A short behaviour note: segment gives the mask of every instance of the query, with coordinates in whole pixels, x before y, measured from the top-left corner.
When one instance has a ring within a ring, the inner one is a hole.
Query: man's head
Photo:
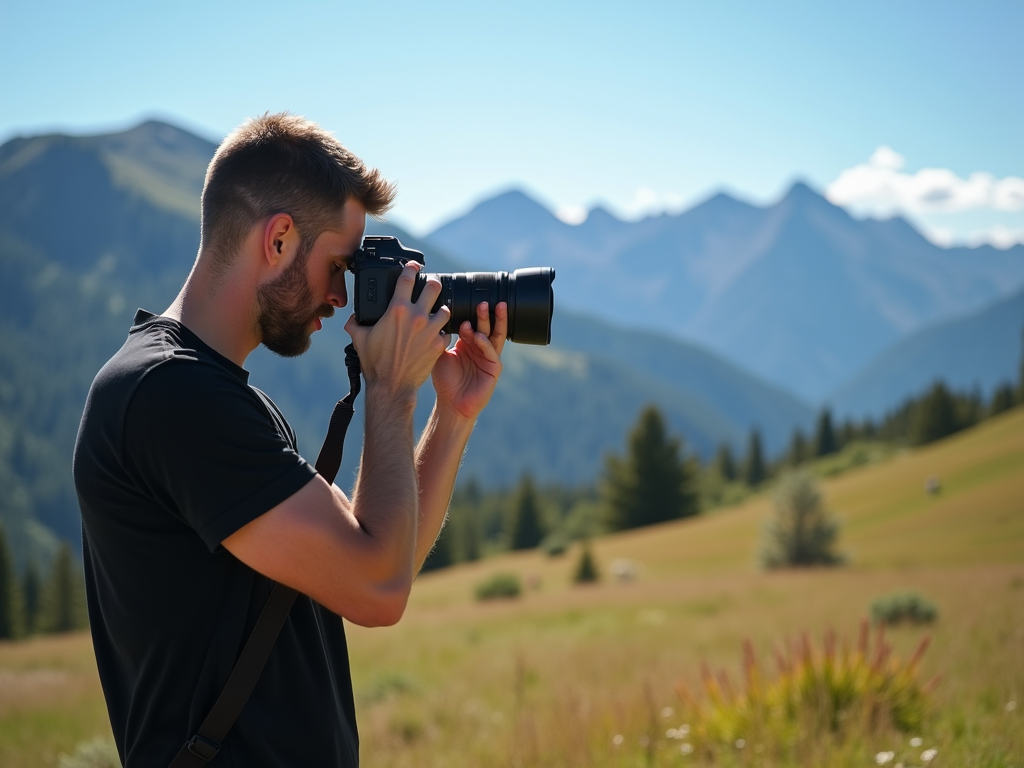
[[[308,347],[309,325],[316,317],[329,315],[334,309],[315,300],[306,281],[305,264],[320,235],[339,226],[343,211],[359,210],[360,224],[364,213],[379,217],[392,205],[396,189],[375,169],[371,169],[326,131],[302,117],[279,112],[248,120],[225,139],[208,167],[202,198],[201,257],[217,279],[226,274],[253,230],[278,214],[287,214],[300,240],[294,259],[277,279],[259,288],[257,323],[263,343],[278,354],[298,355]]]
[[[209,255],[216,270],[222,272],[228,267],[253,227],[276,213],[289,213],[303,241],[303,250],[307,253],[319,235],[335,223],[345,201],[351,197],[359,200],[371,216],[382,216],[393,203],[396,188],[375,169],[370,169],[328,132],[304,118],[283,112],[249,119],[227,137],[219,147],[208,168],[202,195],[201,251]]]

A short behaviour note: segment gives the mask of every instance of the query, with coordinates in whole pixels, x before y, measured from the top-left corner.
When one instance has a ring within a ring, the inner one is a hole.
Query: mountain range
[[[77,504],[70,471],[73,442],[88,386],[99,367],[122,344],[137,306],[160,312],[173,299],[193,263],[199,240],[198,200],[207,163],[216,146],[161,122],[148,122],[126,132],[80,138],[58,134],[14,139],[0,147],[0,515],[22,561],[30,550],[45,558],[59,539],[76,539],[79,533]],[[563,270],[555,284],[554,343],[548,347],[506,346],[505,374],[471,441],[461,473],[489,485],[513,483],[526,471],[542,482],[590,483],[599,475],[606,451],[621,451],[627,431],[646,402],[661,406],[673,431],[683,436],[687,451],[707,456],[723,441],[740,450],[751,428],[760,428],[769,451],[781,448],[793,428],[812,423],[813,410],[796,397],[693,344],[664,333],[630,331],[612,323],[613,318],[573,312],[559,300]],[[284,360],[259,349],[246,361],[253,381],[277,401],[295,428],[302,452],[313,459],[334,402],[348,390],[342,351],[347,339],[340,316],[316,335],[311,351],[297,360]],[[372,222],[368,232],[398,235],[406,245],[424,250],[431,271],[463,271],[467,267],[440,248],[389,225]],[[339,484],[350,486],[358,462],[360,428],[351,429]],[[415,420],[423,425],[432,399],[424,392]]]
[[[1024,286],[1024,245],[1001,251],[991,247],[943,249],[932,244],[902,218],[858,221],[802,183],[796,183],[779,202],[761,208],[720,193],[682,214],[653,216],[636,222],[623,221],[598,206],[581,225],[568,225],[521,191],[513,190],[482,202],[467,213],[430,233],[426,239],[476,268],[491,270],[543,265],[557,267],[559,305],[599,315],[618,326],[647,329],[699,344],[812,403],[822,402],[893,343],[936,322],[981,309]]]

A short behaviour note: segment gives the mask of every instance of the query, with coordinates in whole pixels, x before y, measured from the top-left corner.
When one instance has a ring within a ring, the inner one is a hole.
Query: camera
[[[520,343],[543,345],[550,344],[553,301],[552,283],[555,278],[555,269],[547,267],[517,269],[513,272],[433,274],[441,283],[442,289],[431,311],[436,313],[442,305],[449,307],[451,316],[443,331],[456,334],[462,322],[469,320],[476,330],[476,307],[486,300],[493,328],[497,303],[504,301],[508,306],[508,340]],[[354,275],[354,311],[357,322],[362,325],[373,325],[382,317],[392,298],[398,278],[404,266],[412,260],[425,265],[422,252],[405,248],[396,237],[371,235],[364,237],[362,247],[354,253],[349,266]],[[412,295],[414,301],[418,299],[427,281],[427,274],[421,271],[417,276]]]

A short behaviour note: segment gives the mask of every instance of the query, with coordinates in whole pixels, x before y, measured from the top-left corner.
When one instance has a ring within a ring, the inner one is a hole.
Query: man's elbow
[[[360,599],[351,604],[334,607],[327,606],[354,624],[368,628],[393,626],[402,618],[408,603],[412,580],[408,578],[401,581],[372,589]]]

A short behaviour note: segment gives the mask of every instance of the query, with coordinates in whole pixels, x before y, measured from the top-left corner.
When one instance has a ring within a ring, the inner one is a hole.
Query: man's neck
[[[214,279],[203,267],[203,260],[201,256],[175,300],[162,314],[179,321],[212,348],[241,367],[248,356],[259,343],[256,327],[255,287],[245,288],[246,280],[240,275],[234,275],[235,269]]]

